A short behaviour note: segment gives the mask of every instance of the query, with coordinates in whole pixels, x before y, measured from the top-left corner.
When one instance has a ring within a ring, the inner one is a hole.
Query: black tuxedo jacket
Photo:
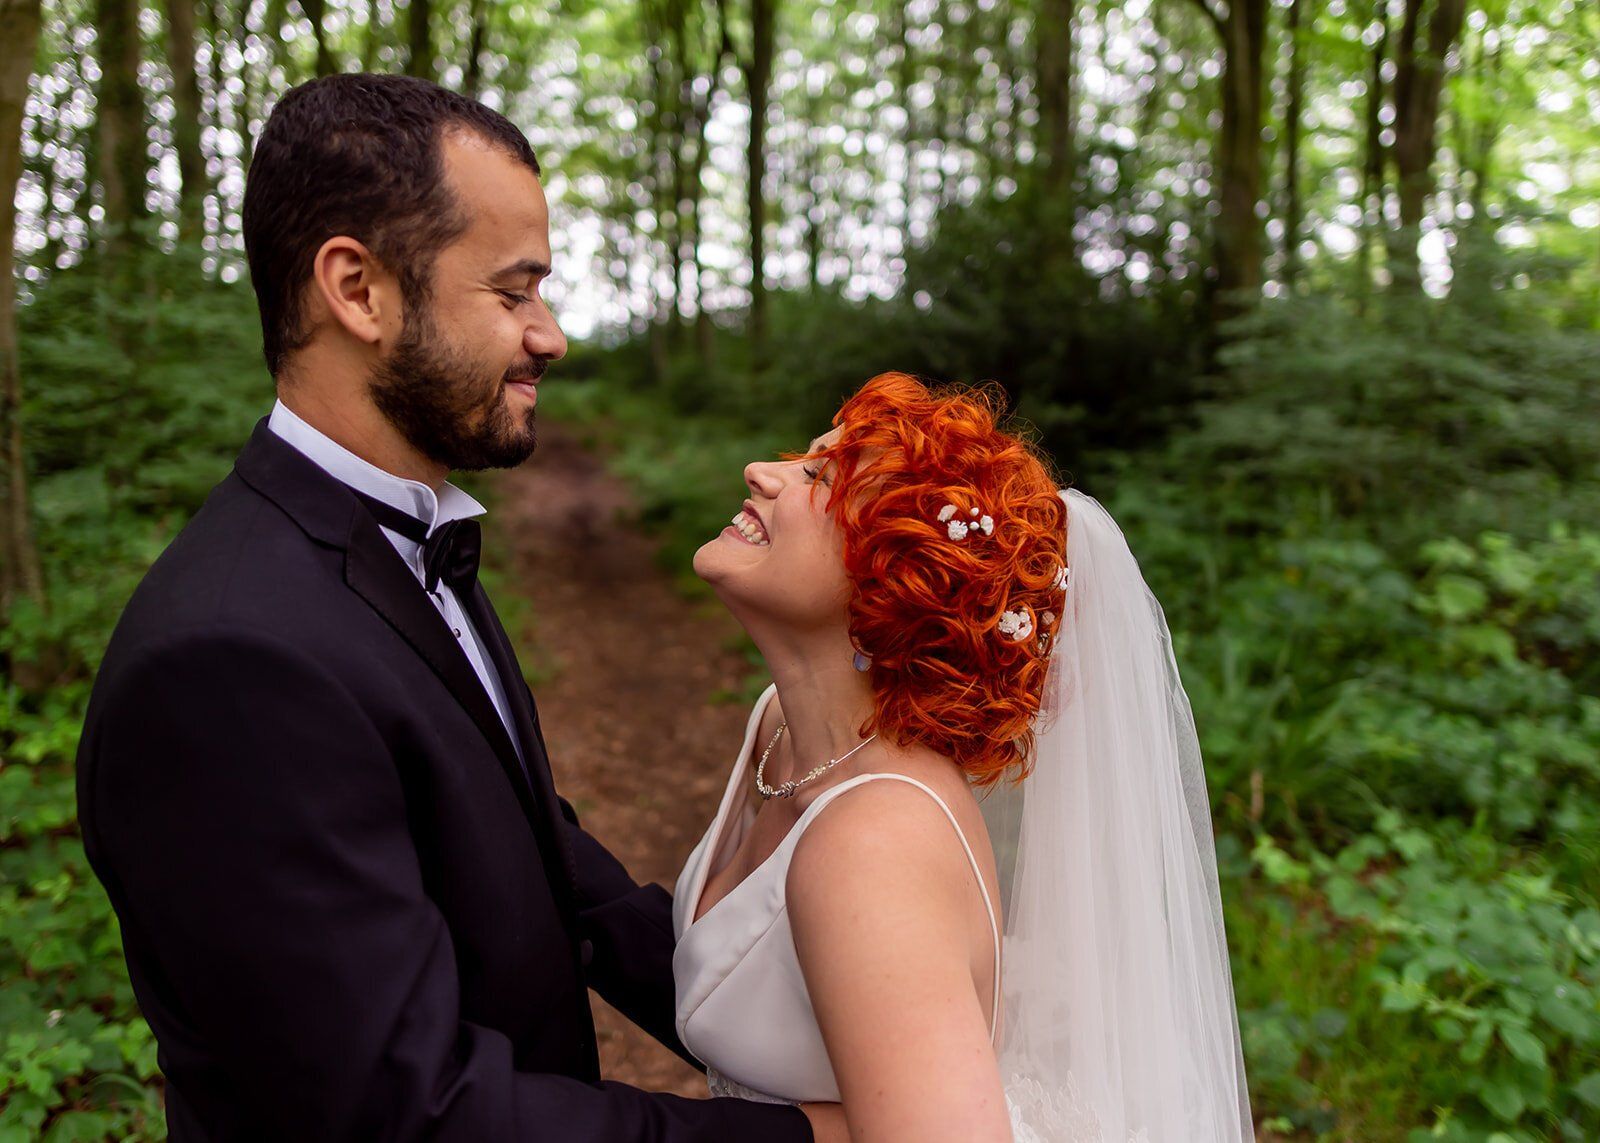
[[[352,492],[262,425],[227,478],[149,572],[120,620],[96,682],[78,755],[79,811],[87,853],[119,916],[134,989],[158,1042],[174,1143],[203,1140],[678,1141],[811,1139],[799,1110],[730,1100],[693,1101],[601,1081],[587,985],[674,1049],[670,898],[659,886],[637,886],[555,794],[531,695],[520,678],[504,678],[526,768],[479,679],[431,600]],[[481,636],[514,663],[499,623]]]

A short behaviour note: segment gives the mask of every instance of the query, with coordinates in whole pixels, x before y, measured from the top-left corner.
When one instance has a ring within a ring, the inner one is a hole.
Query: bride
[[[1253,1137],[1217,888],[1213,842],[1195,732],[1161,616],[1117,527],[1093,499],[1058,487],[1029,443],[997,427],[996,403],[980,392],[929,389],[907,375],[885,374],[863,386],[804,455],[746,468],[750,496],[730,526],[696,553],[695,568],[750,633],[776,682],[758,699],[717,816],[681,874],[675,895],[677,1026],[684,1045],[707,1065],[712,1093],[775,1101],[840,1101],[855,1140],[1048,1140],[1069,1143],[1239,1143]]]

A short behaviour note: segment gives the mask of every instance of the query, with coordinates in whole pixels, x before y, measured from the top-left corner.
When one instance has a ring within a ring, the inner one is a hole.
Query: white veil
[[[1165,617],[1116,523],[1097,501],[1068,489],[1067,588],[1054,643],[1033,773],[1018,786],[1000,788],[985,803],[1006,897],[1000,1062],[1018,1143],[1242,1143],[1254,1140],[1221,908],[1210,812],[1195,725],[1175,662]]]

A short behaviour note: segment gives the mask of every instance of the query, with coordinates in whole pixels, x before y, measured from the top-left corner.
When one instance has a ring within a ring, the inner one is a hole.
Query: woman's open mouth
[[[742,540],[755,546],[770,546],[770,539],[760,518],[754,511],[747,507],[732,518],[731,530]]]

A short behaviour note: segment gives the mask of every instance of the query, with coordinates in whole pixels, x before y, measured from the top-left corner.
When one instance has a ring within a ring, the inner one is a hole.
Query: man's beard
[[[426,310],[408,318],[393,352],[377,366],[368,382],[376,406],[412,447],[434,462],[454,471],[516,467],[536,451],[535,409],[529,408],[519,424],[509,409],[505,382],[537,380],[543,373],[547,362],[539,358],[492,379],[482,376],[480,367],[438,335]]]

